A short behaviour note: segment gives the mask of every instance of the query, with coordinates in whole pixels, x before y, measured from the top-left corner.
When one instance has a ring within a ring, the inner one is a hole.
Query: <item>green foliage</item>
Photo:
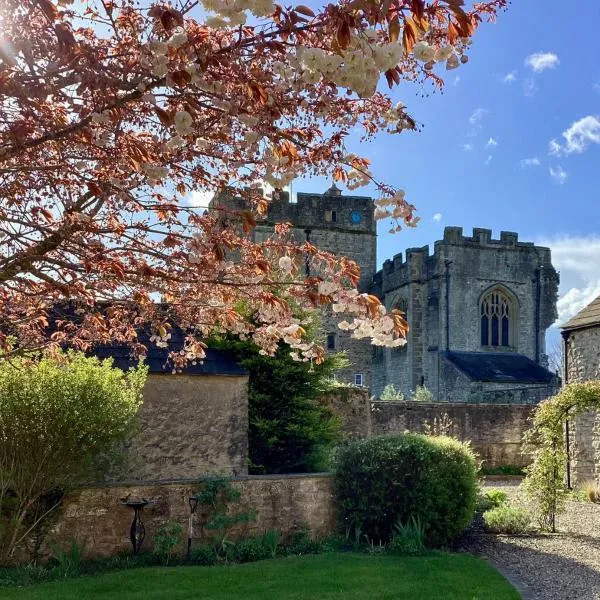
[[[508,496],[503,490],[491,489],[479,494],[478,493],[475,511],[481,513],[485,512],[508,502]]]
[[[158,527],[153,539],[153,554],[163,565],[168,565],[175,553],[178,545],[180,546],[182,541],[183,526],[174,519],[170,519]]]
[[[411,398],[412,401],[426,402],[429,403],[433,402],[433,395],[431,391],[425,386],[417,386]]]
[[[530,453],[533,457],[533,464],[526,468],[527,475],[524,485],[527,492],[537,505],[539,526],[544,530],[556,531],[556,515],[563,511],[567,493],[564,482],[567,457],[564,441],[564,423],[567,418],[571,419],[583,412],[600,407],[600,380],[566,385],[557,395],[542,402],[537,406],[533,419],[533,426],[525,435],[525,453]]]
[[[425,543],[431,547],[444,545],[457,536],[471,521],[475,505],[477,489],[477,469],[475,457],[469,446],[451,438],[438,438],[415,434],[381,436],[353,442],[338,452],[335,484],[341,522],[346,531],[358,531],[372,541],[388,543],[393,536],[395,524],[399,521],[405,523],[412,518],[419,519],[425,533]]]
[[[198,544],[192,548],[190,559],[192,563],[197,565],[208,566],[213,565],[217,563],[217,556],[214,549],[212,545],[208,544]]]
[[[240,500],[241,494],[240,490],[232,485],[231,480],[225,477],[215,476],[204,479],[202,489],[194,496],[198,501],[197,510],[201,520],[201,526],[203,530],[208,530],[212,548],[218,560],[229,561],[234,542],[229,538],[229,530],[237,524],[244,523],[255,520],[255,515],[247,511],[236,512],[232,511],[232,505]]]
[[[280,533],[276,530],[269,530],[262,535],[246,538],[234,544],[231,549],[230,556],[230,560],[240,563],[251,562],[276,557],[280,541]]]
[[[250,472],[255,474],[270,473],[318,472],[328,469],[330,450],[343,439],[341,424],[330,408],[318,403],[317,399],[335,387],[332,377],[333,373],[346,365],[347,361],[340,355],[328,355],[322,364],[295,361],[290,354],[289,346],[282,344],[273,357],[261,355],[257,346],[247,341],[222,339],[211,341],[212,346],[233,351],[243,367],[249,371],[249,440]]]
[[[483,513],[483,517],[486,530],[494,533],[515,534],[520,534],[525,533],[530,529],[531,519],[531,515],[526,510],[502,504]]]
[[[399,522],[395,525],[392,539],[388,547],[389,551],[394,554],[407,555],[418,555],[422,554],[426,551],[425,542],[425,532],[422,524],[419,519],[412,517],[405,523]]]
[[[387,384],[384,388],[379,398],[382,401],[388,401],[399,402],[404,401],[404,394],[399,390],[395,388],[394,384]]]
[[[99,466],[99,459],[110,455],[130,431],[139,405],[147,371],[143,366],[125,373],[112,367],[112,360],[100,361],[75,352],[42,354],[34,358],[15,358],[10,361],[0,359],[0,563],[8,562],[17,544],[29,534],[57,505],[58,501],[48,507],[41,501],[58,490],[64,490],[94,476]]]
[[[53,553],[53,557],[50,563],[55,566],[55,576],[58,578],[64,578],[73,577],[79,575],[85,549],[85,544],[80,544],[73,538],[65,550],[53,544],[50,545]]]
[[[489,499],[492,503],[494,507],[498,507],[508,502],[508,494],[502,490],[498,489],[488,489],[485,494]]]

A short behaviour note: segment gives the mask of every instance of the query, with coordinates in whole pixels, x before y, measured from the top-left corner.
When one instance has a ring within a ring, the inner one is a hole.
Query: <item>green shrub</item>
[[[313,538],[310,529],[307,525],[303,524],[296,528],[296,529],[292,534],[287,544],[281,548],[281,553],[285,555],[296,555],[317,554],[322,551],[322,542]]]
[[[206,566],[214,565],[217,561],[217,556],[214,547],[208,544],[200,544],[193,547],[191,551],[190,559],[192,563],[199,565]]]
[[[64,353],[50,353],[32,357],[17,357],[0,362],[0,564],[10,562],[14,549],[56,508],[62,496],[57,490],[64,490],[96,477],[100,459],[116,456],[115,451],[130,431],[139,406],[147,370],[141,366],[127,373],[112,367],[112,360],[101,361],[72,351]],[[49,504],[47,498],[57,498]],[[43,470],[39,467],[43,458]]]
[[[384,388],[378,400],[386,401],[399,402],[404,401],[404,394],[399,390],[395,388],[394,384],[387,384]]]
[[[81,566],[83,559],[85,548],[85,544],[80,544],[73,538],[65,550],[53,544],[51,546],[53,556],[50,562],[50,566],[53,566],[55,571],[54,575],[58,578],[63,578],[74,577],[80,574]]]
[[[444,545],[457,536],[471,521],[475,505],[477,489],[477,470],[475,457],[469,446],[450,438],[432,437],[416,434],[378,436],[350,443],[338,452],[335,485],[342,527],[349,532],[358,531],[372,542],[389,542],[392,538],[397,521],[405,523],[412,517],[421,521],[425,534],[425,543],[430,547]]]
[[[419,555],[425,552],[425,532],[420,520],[412,518],[404,524],[400,522],[396,524],[392,539],[387,549],[392,553],[403,555]]]
[[[333,373],[347,365],[347,361],[342,355],[327,355],[322,363],[295,361],[290,354],[290,346],[281,343],[274,356],[263,356],[253,342],[234,339],[216,339],[209,342],[212,346],[232,351],[249,374],[249,469],[251,474],[316,472],[329,470],[331,450],[344,439],[341,422],[332,409],[318,400],[335,387],[331,379]]]
[[[262,560],[269,558],[274,558],[277,554],[280,538],[279,532],[275,530],[270,530],[261,535],[244,539],[236,543],[231,547],[230,560],[241,563]]]
[[[425,386],[417,386],[410,400],[421,402],[429,402],[427,403],[433,402],[433,395],[431,391]]]
[[[498,489],[490,489],[485,492],[485,495],[490,501],[494,507],[498,507],[508,502],[508,497],[507,493],[502,490]]]
[[[526,510],[505,505],[501,505],[487,511],[483,514],[486,530],[495,533],[518,534],[527,532],[530,528],[531,520],[531,516]]]
[[[182,525],[172,518],[158,527],[153,539],[153,554],[163,565],[168,565],[174,554],[178,545],[181,545],[183,529]]]

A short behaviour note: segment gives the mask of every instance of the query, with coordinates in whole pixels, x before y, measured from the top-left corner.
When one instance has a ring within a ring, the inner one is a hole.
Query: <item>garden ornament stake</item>
[[[193,516],[196,510],[198,503],[198,496],[191,496],[188,501],[190,507],[190,511],[188,527],[188,531],[187,550],[186,555],[189,560],[191,553],[191,547],[193,535]]]

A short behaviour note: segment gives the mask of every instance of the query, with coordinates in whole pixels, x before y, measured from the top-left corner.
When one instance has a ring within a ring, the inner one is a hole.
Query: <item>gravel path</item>
[[[495,535],[486,534],[476,528],[465,541],[465,548],[485,557],[511,579],[521,583],[524,598],[534,600],[600,600],[600,505],[580,502],[569,502],[565,513],[558,518],[557,528],[560,533],[523,536]],[[515,483],[491,482],[486,487],[501,488],[507,491],[514,505],[526,504],[521,496]]]

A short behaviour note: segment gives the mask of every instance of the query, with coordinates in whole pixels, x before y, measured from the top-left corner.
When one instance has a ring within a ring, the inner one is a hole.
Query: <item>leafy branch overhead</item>
[[[284,7],[269,0],[202,0],[203,12],[190,0],[165,3],[136,0],[5,0],[1,3],[0,96],[0,344],[6,352],[17,346],[21,351],[68,343],[85,350],[94,342],[127,342],[139,356],[147,351],[135,336],[141,323],[152,328],[155,340],[164,343],[173,324],[189,332],[185,349],[171,357],[176,367],[205,356],[201,339],[217,331],[250,337],[269,354],[285,336],[303,357],[320,361],[324,350],[303,340],[302,325],[292,318],[291,303],[308,307],[333,305],[350,317],[352,329],[382,345],[404,344],[407,327],[401,314],[387,314],[377,298],[356,291],[359,274],[354,262],[293,241],[288,225],[278,225],[272,237],[257,243],[252,231],[285,186],[298,176],[329,175],[352,189],[370,183],[378,189],[377,218],[389,220],[394,230],[416,224],[415,208],[402,191],[374,178],[368,158],[347,153],[344,140],[356,126],[367,140],[379,133],[397,134],[417,127],[406,108],[376,88],[381,79],[393,87],[402,82],[443,84],[441,68],[453,69],[466,62],[471,36],[482,19],[493,19],[507,0],[484,0],[468,8],[460,0],[342,0],[315,11],[303,5]],[[189,201],[196,192],[241,195],[246,205],[241,213],[217,204],[207,214]],[[66,302],[79,318],[57,318],[57,306]],[[264,183],[276,189],[272,198],[262,193]],[[307,259],[312,276],[303,275]]]

